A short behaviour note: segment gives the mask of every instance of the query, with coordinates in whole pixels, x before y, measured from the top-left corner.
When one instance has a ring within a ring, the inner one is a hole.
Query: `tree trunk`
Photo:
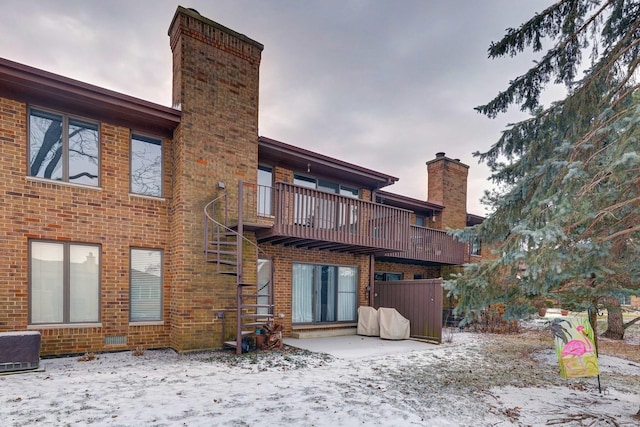
[[[602,335],[602,337],[617,340],[624,340],[624,331],[625,331],[622,313],[619,301],[617,298],[611,297],[607,297],[602,299],[604,305],[608,312],[607,320],[608,326],[607,330]]]

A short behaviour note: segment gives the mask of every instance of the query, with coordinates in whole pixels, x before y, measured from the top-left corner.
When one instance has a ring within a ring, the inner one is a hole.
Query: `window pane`
[[[64,275],[63,260],[63,244],[36,242],[31,242],[31,251],[30,267],[31,279],[31,323],[63,323],[63,279]]]
[[[313,321],[313,275],[314,265],[300,264],[294,263],[292,277],[292,323],[304,323]]]
[[[131,249],[130,292],[130,319],[132,322],[141,321],[158,321],[162,320],[162,252],[158,250],[136,249]]]
[[[354,188],[350,188],[345,186],[340,186],[340,194],[346,196],[354,198],[359,198],[359,190]]]
[[[272,187],[273,173],[272,168],[265,166],[259,166],[257,178],[258,178],[258,215],[272,215]]]
[[[315,197],[314,197],[304,190],[296,189],[297,192],[294,197],[294,224],[312,227],[315,221]],[[294,175],[294,185],[312,189],[316,189],[316,182],[314,178],[310,178],[298,175]]]
[[[357,269],[353,267],[339,267],[338,290],[338,321],[356,321],[357,299]]]
[[[336,311],[336,267],[332,266],[316,266],[316,272],[318,279],[316,294],[316,305],[315,320],[318,322],[328,322],[336,320],[335,309]]]
[[[162,142],[158,140],[136,136],[133,136],[131,142],[131,193],[161,197],[162,195]]]
[[[323,191],[325,191],[338,194],[339,192],[339,184],[329,181],[321,179],[318,179],[317,184],[317,189]]]
[[[98,186],[99,166],[99,134],[97,125],[93,124],[89,124],[74,120],[69,120],[69,182],[71,182],[88,185]]]
[[[257,274],[258,280],[258,291],[257,304],[265,305],[269,305],[269,296],[271,276],[271,272],[272,268],[271,261],[267,259],[258,259],[258,270]],[[257,314],[268,314],[270,311],[268,307],[257,307]]]
[[[73,323],[82,322],[98,322],[100,319],[99,312],[100,297],[99,274],[99,259],[100,249],[98,246],[80,245],[70,245],[69,250],[69,293],[70,306],[69,321]]]
[[[62,117],[60,116],[43,112],[32,110],[30,115],[29,130],[30,139],[29,152],[29,175],[32,176],[57,180],[62,180],[63,176],[62,163],[63,148],[62,145]]]

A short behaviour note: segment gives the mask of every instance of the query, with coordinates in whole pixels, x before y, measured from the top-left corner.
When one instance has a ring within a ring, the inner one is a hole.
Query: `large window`
[[[30,324],[39,324],[91,323],[100,321],[100,246],[96,245],[39,241],[30,241]]]
[[[162,181],[163,171],[163,165],[162,140],[133,134],[131,138],[131,164],[130,169],[131,192],[136,194],[159,197],[163,195]]]
[[[61,114],[53,113],[35,109],[31,109],[29,119],[29,175],[37,177],[79,184],[95,186],[99,185],[100,150],[98,125]]]
[[[150,249],[132,249],[130,255],[130,322],[162,321],[162,251]]]
[[[312,323],[352,321],[356,321],[357,296],[357,268],[353,267],[294,263],[292,275],[292,323]]]

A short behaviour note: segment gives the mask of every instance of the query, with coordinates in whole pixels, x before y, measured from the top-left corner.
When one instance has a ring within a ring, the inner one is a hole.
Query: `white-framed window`
[[[293,263],[292,274],[292,323],[352,322],[356,320],[358,277],[358,268],[353,266],[342,266],[299,263]]]
[[[99,124],[94,122],[69,116],[65,114],[51,112],[35,108],[31,108],[29,112],[29,141],[28,154],[29,176],[92,186],[99,186],[100,151]]]
[[[137,322],[161,321],[163,318],[162,314],[163,298],[162,286],[163,282],[163,251],[158,249],[130,248],[130,322]]]
[[[135,194],[158,197],[163,197],[163,144],[162,139],[145,136],[138,134],[132,134],[131,139],[130,166],[130,189],[131,193]]]
[[[52,324],[95,323],[100,321],[100,257],[101,249],[99,245],[77,243],[31,240],[29,244],[29,324]]]

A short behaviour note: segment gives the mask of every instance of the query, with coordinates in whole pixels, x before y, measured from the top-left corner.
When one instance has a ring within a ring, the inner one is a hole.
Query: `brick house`
[[[165,107],[0,58],[0,234],[0,331],[36,330],[42,333],[42,354],[61,354],[145,347],[170,347],[180,351],[217,348],[243,334],[241,324],[275,319],[284,324],[285,336],[307,331],[353,328],[358,305],[372,305],[375,281],[436,278],[479,255],[479,247],[467,248],[441,230],[461,227],[482,219],[466,213],[466,185],[468,166],[439,152],[427,165],[429,182],[427,202],[380,190],[394,184],[398,178],[258,135],[258,86],[262,44],[179,6],[168,30],[173,57],[173,108]]]

